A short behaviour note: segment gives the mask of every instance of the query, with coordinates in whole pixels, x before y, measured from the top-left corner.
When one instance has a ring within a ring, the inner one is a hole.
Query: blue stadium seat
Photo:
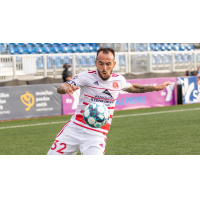
[[[53,44],[52,48],[50,48],[50,53],[59,53],[59,50],[62,49],[57,46]]]
[[[74,45],[74,43],[70,43],[67,45],[73,47]]]
[[[138,43],[136,43],[135,47],[136,45],[136,51],[140,51],[140,44]]]
[[[122,43],[122,51],[123,51],[127,52],[128,50],[128,43]]]
[[[169,42],[166,46],[166,48],[169,52],[170,51],[174,50],[174,45],[170,43]]]
[[[125,66],[125,55],[119,55],[119,62],[120,66]]]
[[[95,65],[95,56],[94,55],[90,55],[89,57],[88,55],[88,59],[89,67],[94,67]]]
[[[194,50],[194,46],[192,45],[187,45],[186,47],[188,51]]]
[[[152,43],[150,43],[150,51],[154,51],[154,44]]]
[[[180,54],[176,55],[175,56],[175,63],[182,63],[183,62],[182,55]]]
[[[42,53],[42,49],[38,43],[36,44],[35,45],[35,52],[39,54],[40,53]]]
[[[183,51],[187,50],[186,46],[184,45],[180,45],[180,50]]]
[[[166,51],[167,49],[167,48],[166,44],[162,44],[164,45],[161,45],[161,51]]]
[[[61,57],[54,57],[52,58],[57,69],[58,68],[62,68]]]
[[[158,43],[154,45],[154,51],[160,51],[161,49],[161,45]]]
[[[185,49],[184,46],[179,43],[174,43],[174,51],[183,51]]]
[[[165,54],[163,56],[163,60],[164,64],[169,64],[170,62],[169,55]]]
[[[134,49],[133,43],[130,43],[130,50],[133,51]]]
[[[147,51],[147,44],[145,43],[143,43],[143,51]]]
[[[43,69],[43,57],[37,57],[36,64],[38,69]]]
[[[47,56],[47,69],[53,69],[53,59],[51,57]]]
[[[153,55],[152,53],[152,60],[151,58],[152,62],[153,65],[156,64],[156,55]]]
[[[42,53],[50,53],[50,49],[48,45],[49,44],[44,44],[42,48]]]
[[[196,57],[197,62],[200,62],[200,54],[197,54]]]
[[[79,56],[78,60],[79,58],[79,63],[80,63],[82,67],[87,67],[88,65],[87,66],[87,61],[86,56]]]
[[[189,61],[194,62],[194,55],[191,53],[189,53],[188,56]]]
[[[65,64],[65,63],[68,64],[72,64],[72,56],[64,56],[63,60],[62,58],[62,63]]]
[[[17,50],[16,53],[23,54],[23,50],[22,46],[17,46],[16,49]]]
[[[15,53],[15,49],[14,46],[10,45],[9,47],[8,45],[8,50],[10,54],[14,54]]]
[[[28,44],[27,44],[26,48],[26,52],[29,54],[31,54],[33,52],[32,45]]]
[[[162,56],[163,55],[158,55],[157,54],[156,59],[157,64],[162,64],[163,63]]]
[[[2,44],[1,42],[0,47],[0,52],[1,54],[5,54],[6,53],[6,49],[3,42]]]
[[[91,48],[89,49],[91,53],[92,52],[97,52],[97,50],[101,47],[97,46],[92,46],[92,50]],[[88,49],[87,48],[87,50],[88,50]]]
[[[181,57],[183,57],[183,60],[186,64],[187,63],[189,62],[189,58],[188,54],[185,54]]]

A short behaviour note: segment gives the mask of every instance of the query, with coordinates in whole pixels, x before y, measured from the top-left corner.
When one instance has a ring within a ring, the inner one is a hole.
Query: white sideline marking
[[[165,113],[177,112],[184,111],[199,110],[200,110],[200,108],[195,108],[193,109],[180,110],[166,111],[157,112],[147,113],[143,113],[137,114],[127,115],[113,116],[113,118],[125,117],[132,116],[146,115],[153,114],[158,114],[162,113],[160,114]]]
[[[179,110],[167,111],[155,112],[149,113],[145,113],[135,114],[127,115],[113,116],[113,118],[127,117],[132,116],[148,115],[155,114],[169,113],[176,112],[187,111],[196,110],[200,110],[200,108],[196,108],[192,109]],[[63,123],[67,123],[67,121],[62,121],[58,122],[44,123],[38,124],[22,125],[18,126],[2,127],[0,127],[0,129],[14,128],[23,127],[33,126],[46,125],[52,124]]]

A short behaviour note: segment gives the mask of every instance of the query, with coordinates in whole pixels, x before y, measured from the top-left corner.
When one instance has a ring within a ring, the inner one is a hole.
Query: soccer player
[[[110,127],[112,121],[112,117],[114,112],[115,104],[117,98],[120,91],[121,90],[131,93],[141,93],[157,91],[162,90],[170,84],[169,80],[158,86],[146,86],[135,84],[131,84],[127,82],[125,78],[121,75],[111,73],[116,64],[115,59],[115,51],[111,48],[105,48],[101,47],[97,52],[97,55],[95,63],[97,70],[95,71],[85,71],[80,73],[69,81],[63,84],[56,89],[59,94],[67,94],[71,97],[73,96],[73,92],[80,89],[80,94],[79,103],[75,112],[70,121],[65,124],[56,137],[54,142],[47,155],[75,155],[80,149],[81,155],[104,155],[105,151],[107,137],[106,136]],[[110,118],[107,124],[101,128],[92,128],[86,124],[83,118],[83,111],[87,105],[93,102],[98,102],[98,101],[102,102],[108,107],[110,114]]]

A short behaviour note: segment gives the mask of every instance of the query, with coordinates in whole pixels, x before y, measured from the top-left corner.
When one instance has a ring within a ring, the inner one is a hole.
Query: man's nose
[[[107,68],[106,64],[104,64],[103,67],[104,70],[108,69]]]

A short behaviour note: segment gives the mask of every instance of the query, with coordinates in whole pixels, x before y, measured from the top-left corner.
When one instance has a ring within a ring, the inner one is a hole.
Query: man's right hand
[[[73,92],[79,89],[79,87],[77,87],[74,85],[70,86],[69,84],[63,84],[57,88],[57,93],[62,94],[67,94],[71,97],[73,97]]]

